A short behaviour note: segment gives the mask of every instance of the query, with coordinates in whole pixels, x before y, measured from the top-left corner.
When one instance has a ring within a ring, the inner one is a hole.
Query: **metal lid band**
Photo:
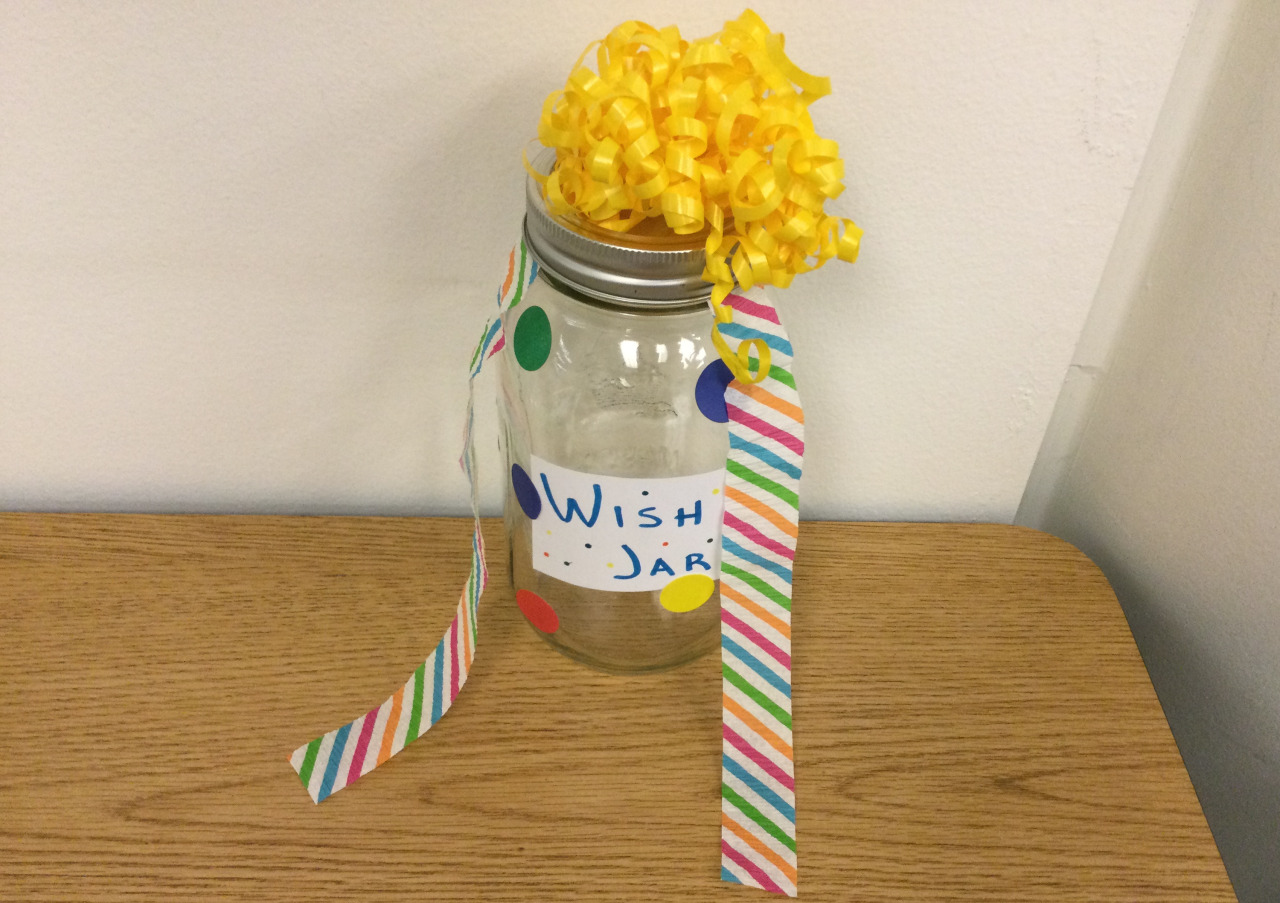
[[[528,245],[540,263],[565,284],[586,296],[607,302],[646,307],[675,307],[709,299],[713,286],[701,278],[705,263],[704,237],[671,235],[650,237],[611,232],[583,222],[556,216],[547,211],[540,184],[531,176],[527,178],[524,231]],[[554,159],[553,152],[541,154],[533,164],[541,171],[548,172]]]

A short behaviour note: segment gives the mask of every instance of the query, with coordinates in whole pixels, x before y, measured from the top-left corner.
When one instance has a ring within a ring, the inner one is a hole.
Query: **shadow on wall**
[[[1280,743],[1273,728],[1274,714],[1251,686],[1237,679],[1233,668],[1212,652],[1195,629],[1169,611],[1162,596],[1152,594],[1148,580],[1104,548],[1089,548],[1087,544],[1080,547],[1100,566],[1116,593],[1130,625],[1238,897],[1244,903],[1274,903],[1280,886]],[[1090,528],[1055,522],[1054,528],[1059,534],[1083,533]]]
[[[1078,442],[1035,525],[1084,549],[1102,567],[1121,601],[1239,898],[1244,903],[1280,901],[1280,562],[1280,236],[1280,6],[1268,0],[1240,0],[1233,4],[1204,4],[1200,14],[1220,21],[1222,40],[1214,48],[1216,67],[1184,58],[1182,63],[1204,71],[1204,93],[1190,97],[1199,109],[1161,113],[1190,123],[1182,157],[1150,246],[1116,247],[1112,254],[1145,256],[1145,277],[1134,282],[1128,312],[1075,437]]]

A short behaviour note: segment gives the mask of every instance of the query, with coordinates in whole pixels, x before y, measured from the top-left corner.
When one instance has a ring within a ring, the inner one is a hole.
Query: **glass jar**
[[[499,354],[501,432],[507,470],[505,517],[517,603],[532,626],[558,651],[596,668],[617,672],[655,671],[687,662],[718,646],[720,530],[728,437],[722,401],[728,372],[711,345],[710,285],[702,280],[704,237],[620,234],[548,214],[537,182],[528,180],[525,243],[538,274],[504,315],[505,346]]]

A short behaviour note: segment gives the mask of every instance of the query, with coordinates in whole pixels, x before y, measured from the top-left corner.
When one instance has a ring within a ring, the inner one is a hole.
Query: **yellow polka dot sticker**
[[[677,613],[682,613],[692,611],[700,607],[710,599],[715,589],[715,581],[708,576],[701,574],[691,574],[671,580],[662,590],[659,599],[661,605],[668,610]]]

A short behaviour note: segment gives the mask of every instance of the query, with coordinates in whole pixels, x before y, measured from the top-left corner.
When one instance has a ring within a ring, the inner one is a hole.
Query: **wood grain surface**
[[[714,655],[674,672],[637,677],[600,675],[556,655],[520,618],[509,589],[500,524],[486,523],[493,579],[482,605],[480,642],[471,679],[446,719],[404,753],[319,806],[313,805],[286,760],[294,748],[383,700],[420,663],[449,622],[469,562],[468,521],[429,519],[0,514],[0,899],[19,901],[286,900],[681,901],[768,899],[760,892],[719,882],[719,673]],[[794,663],[800,896],[811,901],[1217,901],[1235,898],[1124,619],[1101,573],[1073,548],[1043,534],[1008,526],[803,524],[795,578]]]

